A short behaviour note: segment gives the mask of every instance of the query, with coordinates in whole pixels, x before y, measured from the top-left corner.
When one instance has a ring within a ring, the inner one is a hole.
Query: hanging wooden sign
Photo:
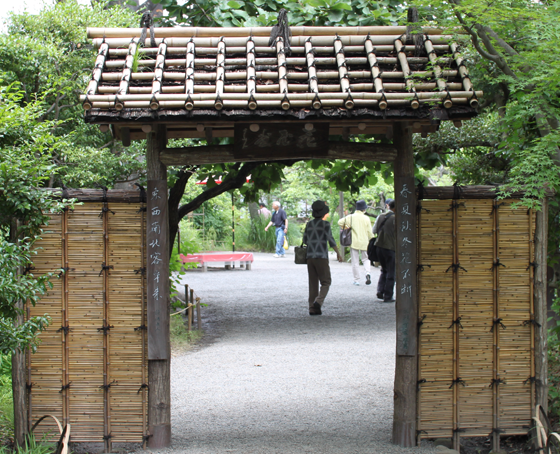
[[[273,123],[254,124],[235,124],[235,131],[234,157],[238,159],[263,157],[264,159],[271,155],[280,154],[287,159],[309,157],[315,151],[320,155],[324,155],[329,146],[328,141],[329,127],[327,123],[313,124],[309,123],[293,124]]]

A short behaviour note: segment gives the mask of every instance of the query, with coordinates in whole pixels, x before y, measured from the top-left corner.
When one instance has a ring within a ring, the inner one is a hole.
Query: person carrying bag
[[[379,216],[374,225],[373,232],[378,234],[375,244],[377,254],[381,267],[381,272],[377,287],[377,298],[387,303],[394,302],[393,295],[395,280],[395,262],[396,236],[395,217],[394,212],[395,208],[395,204],[394,200],[388,199],[386,202],[388,210],[385,214]]]
[[[322,315],[322,306],[331,285],[331,278],[328,255],[328,248],[329,244],[336,252],[338,261],[342,263],[342,258],[339,252],[335,241],[332,235],[330,223],[326,220],[329,216],[329,208],[324,201],[318,200],[312,204],[312,215],[314,219],[310,220],[306,225],[303,237],[302,243],[307,245],[306,251],[309,289],[309,295],[308,299],[310,315]],[[297,250],[295,254],[301,254]],[[298,259],[296,255],[296,264]]]
[[[338,225],[344,229],[350,224],[351,238],[350,250],[353,276],[354,280],[353,285],[360,286],[360,254],[366,277],[365,285],[371,285],[370,262],[367,256],[367,251],[369,240],[373,238],[371,222],[369,218],[365,214],[367,207],[365,200],[361,200],[356,203],[356,209],[354,214],[342,218],[338,221]]]

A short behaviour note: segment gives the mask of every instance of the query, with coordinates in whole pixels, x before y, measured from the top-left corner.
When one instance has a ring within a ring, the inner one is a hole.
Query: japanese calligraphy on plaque
[[[329,128],[328,124],[314,124],[301,122],[301,124],[264,123],[256,124],[235,124],[235,134],[234,157],[239,158],[250,158],[265,157],[275,153],[280,153],[284,156],[297,158],[298,157],[312,155],[314,150],[323,154],[328,147],[328,134]]]
[[[147,264],[148,340],[148,356],[149,360],[168,359],[168,351],[166,331],[168,303],[169,287],[168,279],[167,222],[167,182],[159,180],[148,180],[147,201],[147,230],[146,234],[147,254]]]
[[[407,183],[403,183],[399,187],[395,187],[397,221],[396,252],[397,284],[396,288],[397,298],[402,307],[407,307],[406,300],[410,301],[415,298],[416,265],[415,254],[416,229],[415,222],[415,207],[414,198],[411,187]],[[407,316],[403,320],[403,325],[399,328],[403,330],[398,337],[397,346],[397,354],[410,354],[410,335],[409,331],[412,327],[409,325]]]

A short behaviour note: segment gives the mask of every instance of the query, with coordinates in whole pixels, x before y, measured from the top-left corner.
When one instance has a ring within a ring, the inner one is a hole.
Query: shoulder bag
[[[340,245],[343,246],[347,246],[345,247],[351,246],[352,242],[352,231],[351,226],[352,222],[350,222],[350,227],[346,227],[346,221],[345,219],[344,227],[341,229],[340,234]],[[352,221],[352,215],[350,215],[350,221]]]
[[[307,262],[307,246],[304,246],[302,242],[301,246],[297,246],[294,248],[295,256],[295,264],[306,264]]]

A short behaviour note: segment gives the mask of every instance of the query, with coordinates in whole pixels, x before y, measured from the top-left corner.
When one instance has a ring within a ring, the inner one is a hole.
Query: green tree
[[[143,167],[141,158],[144,154],[145,143],[139,143],[127,149],[113,139],[110,132],[101,132],[97,126],[86,124],[83,118],[83,110],[78,96],[85,91],[96,52],[88,42],[85,31],[88,26],[128,27],[138,25],[139,15],[126,7],[118,6],[108,7],[107,2],[94,2],[91,6],[81,5],[75,0],[65,0],[46,7],[37,15],[25,14],[11,14],[7,22],[7,33],[0,34],[0,66],[6,83],[20,82],[23,95],[19,102],[23,105],[37,101],[44,107],[38,121],[53,120],[54,135],[63,136],[67,135],[72,138],[51,152],[51,162],[56,165],[57,172],[52,174],[45,184],[52,187],[64,184],[71,187],[91,187],[96,184],[112,186],[116,182],[134,178]]]

